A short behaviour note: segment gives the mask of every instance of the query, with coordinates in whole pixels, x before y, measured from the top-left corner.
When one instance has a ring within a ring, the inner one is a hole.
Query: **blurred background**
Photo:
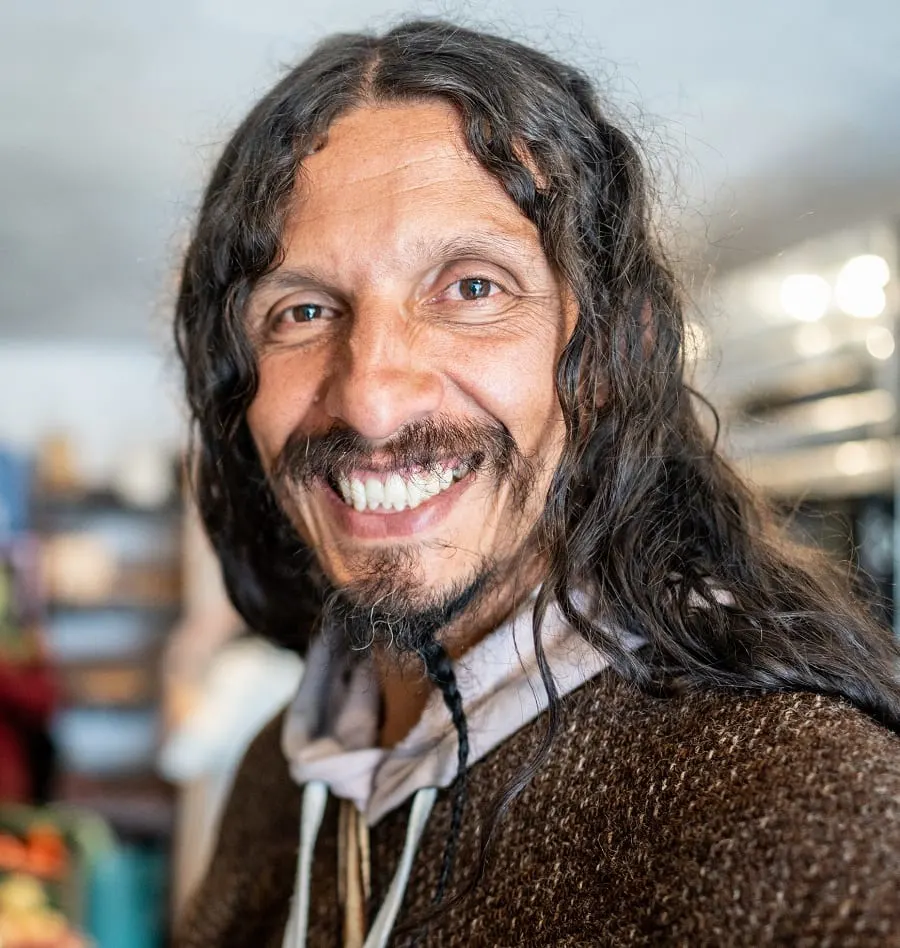
[[[220,804],[236,762],[255,729],[288,699],[300,675],[299,661],[249,636],[224,599],[217,570],[181,484],[186,432],[169,330],[178,261],[203,182],[229,132],[259,95],[319,37],[336,30],[386,27],[404,12],[446,16],[518,37],[583,66],[598,80],[616,113],[643,142],[660,191],[661,222],[691,300],[691,351],[698,385],[721,411],[725,444],[741,466],[789,514],[798,531],[864,570],[884,620],[894,622],[898,421],[895,329],[900,301],[900,9],[894,0],[770,0],[725,4],[711,0],[568,0],[406,5],[345,0],[320,5],[284,0],[158,0],[153,5],[104,0],[31,0],[0,6],[0,498],[0,941],[5,945],[160,947],[205,863]]]

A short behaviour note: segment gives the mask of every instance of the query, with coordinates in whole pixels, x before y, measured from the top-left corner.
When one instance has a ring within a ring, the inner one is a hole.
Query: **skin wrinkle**
[[[550,302],[549,296],[529,290],[528,273],[536,264],[529,259],[525,261],[524,273],[518,275],[510,266],[510,258],[522,253],[522,243],[511,239],[498,230],[490,230],[485,227],[481,233],[462,234],[441,239],[417,238],[409,248],[403,248],[402,257],[404,261],[437,261],[445,265],[457,260],[481,258],[492,266],[503,271],[505,284],[510,284],[523,299],[530,299],[546,304]],[[330,284],[327,274],[308,265],[301,269],[283,266],[263,276],[256,284],[247,307],[247,322],[254,327],[265,317],[267,311],[278,305],[281,292],[289,293],[302,289],[319,290],[340,300],[343,296],[338,286]]]
[[[264,468],[270,473],[288,437],[313,436],[335,425],[348,427],[378,446],[404,426],[429,418],[468,418],[504,424],[536,475],[524,508],[517,510],[508,484],[477,476],[441,522],[402,543],[359,541],[342,530],[322,492],[328,488],[281,485],[279,502],[336,587],[351,586],[384,569],[397,548],[413,553],[404,585],[424,602],[436,600],[489,562],[502,578],[501,589],[467,609],[465,628],[444,629],[442,640],[452,655],[463,654],[515,606],[516,569],[535,574],[519,554],[532,535],[564,438],[564,422],[553,382],[553,370],[574,323],[574,308],[545,258],[535,226],[517,210],[497,180],[467,153],[455,110],[435,100],[401,107],[356,109],[334,123],[325,146],[308,158],[286,222],[282,264],[259,281],[250,298],[247,318],[259,357],[259,387],[246,417]],[[423,689],[410,689],[384,660],[379,661],[388,722],[403,722],[389,731],[392,742],[414,723],[423,703]],[[491,295],[477,302],[443,298],[466,275],[490,280]],[[325,307],[314,323],[279,322],[277,315],[306,304]]]

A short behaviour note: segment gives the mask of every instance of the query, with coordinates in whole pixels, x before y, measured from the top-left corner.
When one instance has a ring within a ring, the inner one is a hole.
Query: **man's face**
[[[323,146],[305,160],[283,237],[284,259],[274,272],[260,281],[251,296],[246,319],[259,361],[259,386],[247,418],[262,461],[284,508],[336,587],[360,584],[401,564],[407,599],[435,602],[489,567],[501,571],[522,548],[541,511],[565,431],[555,388],[555,365],[574,324],[574,310],[543,253],[536,228],[468,152],[455,110],[437,101],[353,110],[334,123]]]

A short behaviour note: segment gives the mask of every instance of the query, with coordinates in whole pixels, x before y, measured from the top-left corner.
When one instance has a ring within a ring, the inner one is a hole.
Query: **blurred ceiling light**
[[[874,470],[884,465],[890,456],[890,447],[884,441],[874,441],[862,442],[858,441],[841,444],[834,453],[834,466],[838,472],[847,476],[857,476]]]
[[[799,327],[794,331],[792,339],[795,350],[801,357],[812,357],[826,353],[832,346],[832,335],[828,328],[822,325],[812,324]]]
[[[874,326],[867,332],[865,342],[867,350],[873,358],[881,360],[888,360],[895,350],[895,344],[894,337],[890,330],[883,326]]]
[[[831,287],[825,279],[815,274],[795,274],[785,278],[781,285],[780,296],[780,303],[785,312],[792,317],[803,322],[814,322],[822,318],[828,308],[831,298]]]
[[[838,282],[845,280],[872,284],[884,288],[890,280],[890,269],[888,263],[883,257],[873,254],[866,254],[854,257],[847,261],[839,273]]]
[[[849,315],[858,318],[869,319],[877,317],[884,311],[886,304],[886,296],[884,290],[890,279],[890,270],[887,262],[880,256],[868,254],[851,258],[840,270],[835,285],[835,300],[840,309]]]

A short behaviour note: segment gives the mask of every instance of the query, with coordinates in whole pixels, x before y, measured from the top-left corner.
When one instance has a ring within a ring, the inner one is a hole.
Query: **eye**
[[[457,296],[464,301],[475,301],[490,298],[502,289],[492,280],[482,277],[473,276],[463,278],[454,282],[448,289],[448,293],[452,296]]]
[[[273,321],[275,326],[287,326],[299,324],[306,324],[332,318],[335,314],[334,308],[322,304],[306,302],[292,305],[279,310],[275,312]]]
[[[314,321],[322,317],[325,307],[317,304],[306,303],[289,307],[281,311],[278,315],[278,321],[285,322],[301,323]]]

